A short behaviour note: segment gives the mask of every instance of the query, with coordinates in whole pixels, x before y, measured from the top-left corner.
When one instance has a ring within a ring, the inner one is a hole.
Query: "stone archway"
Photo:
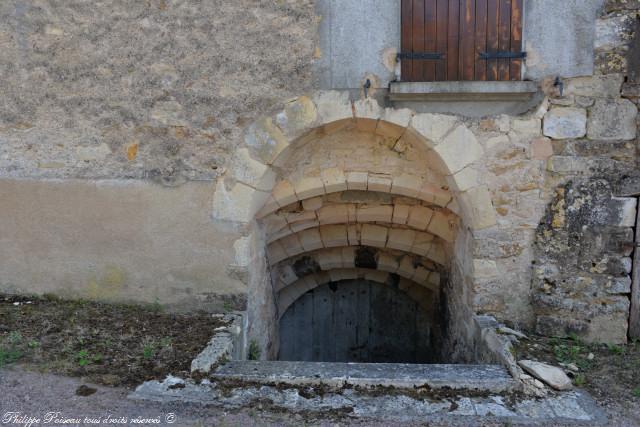
[[[496,222],[495,212],[481,173],[473,166],[485,153],[468,127],[452,116],[416,114],[409,110],[384,109],[371,99],[350,102],[347,92],[321,92],[290,101],[280,113],[259,120],[248,129],[243,146],[239,147],[224,177],[218,181],[214,201],[214,219],[236,226],[244,235],[235,244],[237,265],[232,268],[234,274],[240,273],[248,287],[250,334],[257,338],[270,358],[277,353],[278,318],[301,290],[308,288],[317,274],[346,274],[350,277],[360,274],[362,268],[393,274],[424,288],[437,300],[446,288],[449,323],[459,330],[470,328],[471,309],[468,302],[473,291],[474,263],[467,242],[467,233],[493,226]],[[300,257],[314,258],[319,268],[304,275],[293,268]],[[372,266],[359,263],[357,253],[364,248],[372,253]]]

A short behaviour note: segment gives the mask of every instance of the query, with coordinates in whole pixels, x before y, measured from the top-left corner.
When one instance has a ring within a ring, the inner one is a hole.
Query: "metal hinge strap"
[[[440,53],[414,52],[402,52],[397,54],[396,59],[398,61],[402,59],[417,60],[440,60],[444,58],[444,54]]]
[[[527,53],[525,52],[481,52],[479,57],[486,60],[491,59],[522,59],[527,57]]]

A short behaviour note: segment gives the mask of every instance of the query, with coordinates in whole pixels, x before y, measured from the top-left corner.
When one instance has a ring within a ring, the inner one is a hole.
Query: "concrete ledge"
[[[518,385],[504,367],[497,365],[440,365],[394,364],[343,363],[309,362],[243,361],[232,361],[220,367],[212,374],[212,378],[218,380],[229,380],[268,384],[272,383],[311,386],[322,384],[338,388],[348,385],[367,387],[393,387],[397,389],[412,389],[426,386],[432,389],[447,389],[482,391],[497,393],[514,390]]]
[[[390,100],[396,101],[507,101],[530,100],[538,90],[536,83],[527,81],[502,81],[498,82],[488,81],[462,81],[458,82],[390,82]]]

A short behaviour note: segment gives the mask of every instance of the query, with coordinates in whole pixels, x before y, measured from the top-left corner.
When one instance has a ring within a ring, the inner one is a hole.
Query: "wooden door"
[[[427,363],[432,361],[433,355],[430,336],[431,322],[415,301],[399,290],[389,286],[363,280],[354,280],[323,285],[304,295],[289,308],[280,321],[280,347],[279,360],[289,361],[395,363]]]
[[[414,82],[423,81],[497,81],[520,80],[521,76],[523,56],[522,49],[522,32],[523,0],[402,0],[401,7],[402,26],[401,31],[401,80]]]

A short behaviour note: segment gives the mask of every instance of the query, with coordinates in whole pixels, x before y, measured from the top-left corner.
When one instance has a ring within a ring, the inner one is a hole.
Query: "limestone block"
[[[598,75],[568,79],[565,85],[565,95],[570,96],[577,96],[601,98],[619,98],[624,78],[623,74],[607,74],[605,75]]]
[[[287,222],[285,217],[276,213],[268,215],[261,220],[261,222],[265,228],[268,233],[273,233],[278,231],[283,228],[287,227]]]
[[[410,251],[413,253],[426,257],[431,250],[434,243],[434,239],[433,235],[426,233],[416,233],[414,241]]]
[[[408,279],[410,279],[414,276],[416,271],[416,267],[414,266],[414,262],[412,258],[408,256],[404,256],[400,261],[398,271],[397,269],[397,274]]]
[[[302,201],[303,210],[304,209],[310,211],[315,211],[320,209],[323,205],[323,197],[316,197],[314,198],[306,199]]]
[[[344,268],[355,268],[356,248],[351,246],[349,247],[343,247],[341,248],[341,252],[342,260]]]
[[[310,219],[312,220],[303,221],[290,224],[289,227],[292,232],[295,233],[311,228],[317,227],[321,224],[315,219]]]
[[[368,172],[347,172],[346,174],[347,184],[348,190],[356,190],[365,191],[367,190],[368,176]]]
[[[553,154],[553,149],[550,138],[538,138],[532,141],[531,148],[531,155],[532,159],[539,160],[546,160],[550,158]]]
[[[327,271],[342,268],[343,264],[342,259],[342,254],[341,249],[337,248],[325,250],[317,253],[316,259],[322,270]]]
[[[353,204],[349,204],[345,206],[347,206],[348,220],[349,223],[353,223],[357,222],[357,205]]]
[[[455,174],[472,163],[480,159],[484,154],[482,146],[478,143],[474,134],[464,125],[460,125],[455,129],[438,145],[433,149],[442,159],[450,174]]]
[[[288,286],[292,284],[299,279],[291,265],[286,265],[280,269],[277,282],[281,288],[276,288],[276,292],[280,290],[284,287]]]
[[[447,209],[453,213],[458,216],[461,216],[460,206],[457,200],[456,199],[452,199],[446,206]]]
[[[443,139],[455,126],[458,122],[458,118],[456,116],[437,114],[418,114],[412,118],[410,126],[420,135],[428,140],[428,147],[432,148],[440,143]]]
[[[353,103],[353,109],[356,119],[356,125],[358,129],[364,132],[374,132],[383,113],[383,109],[374,98],[369,97],[357,101]]]
[[[392,194],[402,195],[408,197],[417,198],[419,191],[422,189],[423,183],[422,179],[418,176],[406,174],[401,174],[401,175],[393,177],[391,191]]]
[[[434,243],[428,253],[427,258],[439,264],[443,265],[447,265],[447,255],[443,246],[444,245]]]
[[[245,135],[245,143],[254,157],[263,163],[269,165],[273,164],[277,158],[289,145],[289,140],[273,122],[271,118],[262,118],[249,127]]]
[[[328,225],[320,227],[320,233],[322,237],[322,241],[325,248],[334,247],[349,246],[349,242],[346,225]]]
[[[383,205],[373,206],[366,205],[360,206],[357,210],[357,222],[361,223],[370,222],[391,222],[392,217],[393,213],[393,206],[389,205]]]
[[[357,279],[357,272],[353,270],[343,269],[339,269],[335,270],[328,271],[332,282],[338,282],[348,280],[352,280]]]
[[[302,245],[299,240],[298,235],[293,234],[280,239],[279,242],[281,243],[282,247],[289,257],[292,257],[300,254],[304,252],[304,249]]]
[[[268,245],[266,253],[267,253],[267,258],[270,265],[272,266],[288,258],[289,256],[282,245],[279,241],[275,241]]]
[[[421,266],[419,266],[414,270],[414,274],[411,278],[411,279],[420,284],[424,286],[428,286],[428,279],[431,272],[425,268]]]
[[[298,233],[298,238],[300,243],[305,251],[307,252],[323,248],[323,241],[318,228],[311,228]]]
[[[435,204],[442,207],[446,207],[452,200],[452,196],[450,192],[434,184],[430,183],[425,183],[419,193],[418,198],[427,202]]]
[[[586,133],[587,125],[587,117],[586,110],[578,108],[553,108],[545,115],[544,122],[544,135],[556,139],[582,138]]]
[[[536,136],[541,134],[541,120],[536,117],[532,117],[524,119],[513,119],[511,126],[512,131],[523,136]]]
[[[435,290],[439,290],[440,286],[441,278],[440,274],[436,272],[432,272],[429,276],[428,282]]]
[[[298,199],[293,186],[288,180],[284,180],[277,183],[272,192],[272,195],[278,206],[282,208],[298,201]]]
[[[230,165],[229,171],[234,179],[256,189],[264,191],[271,191],[275,184],[276,175],[272,168],[252,158],[247,148],[238,148],[235,152]]]
[[[580,173],[588,169],[588,163],[586,159],[569,156],[553,156],[549,158],[547,165],[547,170],[560,174],[575,174]]]
[[[256,218],[261,219],[275,212],[280,208],[276,201],[271,193],[265,200],[260,210],[256,214]]]
[[[317,110],[318,119],[320,123],[324,124],[347,119],[353,119],[353,113],[351,101],[350,102],[348,92],[328,91],[319,91],[313,96],[313,100],[316,106]]]
[[[276,122],[286,137],[290,140],[296,139],[314,126],[318,118],[318,113],[315,105],[311,99],[307,96],[302,96],[287,103],[283,111],[276,116]]]
[[[291,228],[287,227],[281,229],[270,234],[267,240],[268,240],[269,243],[279,240],[296,232],[296,231],[291,230]]]
[[[287,224],[292,224],[298,222],[303,222],[316,219],[316,214],[312,211],[303,211],[299,212],[283,212],[279,214],[286,219]]]
[[[360,245],[361,238],[360,237],[360,227],[356,225],[349,225],[347,229],[347,233],[349,242],[349,245],[353,246],[357,246]]]
[[[612,203],[609,209],[613,209],[617,215],[615,215],[617,220],[613,225],[621,227],[635,227],[636,225],[638,198],[622,198],[612,197]]]
[[[448,242],[453,242],[455,239],[455,223],[454,218],[442,212],[435,212],[429,224],[427,231],[442,238],[443,239]]]
[[[378,269],[384,271],[391,273],[396,273],[399,267],[399,263],[395,256],[385,253],[379,253],[377,259]]]
[[[345,191],[348,189],[347,182],[345,174],[343,170],[339,168],[329,168],[327,169],[323,169],[321,173],[323,184],[324,182],[325,192],[328,194]]]
[[[318,210],[317,213],[320,224],[332,224],[347,223],[349,218],[348,206],[346,205],[334,204],[336,205],[327,205]]]
[[[534,117],[538,119],[543,119],[544,115],[548,112],[550,105],[550,101],[548,97],[545,97],[534,113]]]
[[[364,276],[363,274],[364,279],[378,283],[386,283],[389,277],[389,273],[385,271],[377,270],[364,270]]]
[[[325,192],[324,185],[323,181],[321,177],[305,177],[294,183],[294,190],[297,196],[297,200],[302,200],[323,195]]]
[[[387,246],[388,248],[400,250],[410,252],[413,246],[415,238],[416,232],[412,230],[404,229],[389,229]]]
[[[367,191],[373,191],[387,193],[391,191],[392,182],[392,178],[388,175],[378,174],[368,174],[368,178]]]
[[[411,206],[407,205],[403,205],[395,204],[393,212],[392,221],[394,224],[398,224],[403,225],[407,223],[410,210]]]
[[[361,229],[361,245],[382,248],[386,246],[388,230],[386,227],[376,225],[368,224],[364,224]]]
[[[471,167],[467,167],[452,176],[447,177],[447,181],[452,188],[458,191],[463,192],[468,190],[479,185],[480,181],[480,174],[478,170]]]
[[[479,230],[493,226],[497,223],[496,212],[491,199],[491,195],[487,187],[481,186],[460,194],[459,201],[461,204],[461,208],[466,225],[475,230]]]
[[[434,214],[433,210],[423,206],[412,206],[410,210],[408,219],[407,224],[411,227],[422,231],[426,230]]]
[[[596,140],[631,140],[635,139],[637,130],[636,117],[638,112],[637,108],[631,101],[623,99],[617,100],[605,100],[601,99],[596,101],[594,106],[590,110],[590,118],[587,133],[588,138]]]
[[[408,126],[414,113],[408,109],[401,109],[387,108],[377,125],[376,132],[379,135],[396,139],[400,138]]]
[[[625,46],[629,43],[630,35],[633,31],[635,20],[631,14],[612,14],[605,17],[601,18],[596,21],[596,34],[594,46],[596,50],[611,50]]]

